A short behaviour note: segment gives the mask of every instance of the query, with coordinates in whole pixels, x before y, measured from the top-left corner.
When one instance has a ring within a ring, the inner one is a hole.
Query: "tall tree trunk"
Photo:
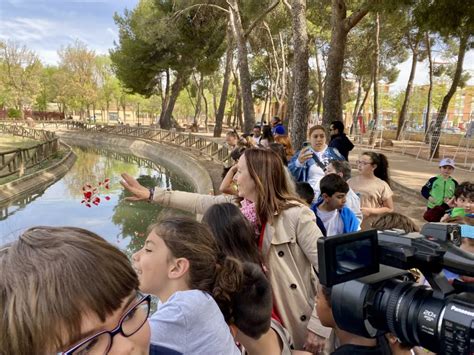
[[[178,72],[174,83],[171,88],[171,93],[169,99],[168,105],[167,105],[165,113],[160,121],[160,127],[163,129],[170,129],[172,125],[172,115],[174,108],[174,106],[181,90],[186,82],[187,78],[187,74],[182,73]]]
[[[427,134],[430,123],[431,117],[430,119],[431,111],[432,92],[433,86],[433,63],[431,49],[431,42],[428,31],[425,34],[425,43],[427,51],[427,55],[429,63],[429,85],[427,99],[426,113],[425,117],[424,126],[425,132]],[[425,139],[425,143],[428,143],[428,137],[426,134]]]
[[[378,88],[379,66],[379,55],[380,45],[379,41],[380,29],[379,14],[377,11],[376,16],[376,21],[375,42],[374,65],[373,77],[374,77],[373,84],[374,82],[373,97],[373,124],[372,128],[370,132],[369,141],[369,145],[372,145],[374,141],[374,133],[376,129],[378,122]]]
[[[371,75],[368,87],[365,90],[365,94],[360,106],[357,112],[357,120],[361,115],[369,95],[372,85],[373,81],[373,77]]]
[[[268,110],[270,115],[273,115],[274,113],[274,108],[272,104],[272,99],[274,95],[277,83],[272,80],[273,71],[272,68],[271,58],[270,57],[269,64],[268,76],[269,86],[269,110]]]
[[[463,34],[460,39],[459,49],[455,72],[451,86],[449,90],[443,99],[442,103],[437,116],[436,121],[433,132],[433,136],[431,141],[430,154],[433,158],[439,158],[439,145],[441,129],[442,124],[446,116],[448,107],[451,99],[455,93],[460,81],[461,76],[463,68],[463,63],[468,42],[469,36],[468,34]]]
[[[318,95],[317,102],[317,115],[319,120],[321,116],[322,103],[323,95],[323,81],[321,69],[319,62],[319,55],[318,53],[319,51],[316,43],[315,48],[316,63],[317,75]]]
[[[309,78],[308,55],[308,40],[305,11],[306,11],[306,0],[293,0],[291,4],[293,29],[294,56],[293,77],[294,84],[293,99],[293,111],[291,137],[293,146],[297,149],[301,148],[303,143],[306,139],[308,116],[308,82]]]
[[[194,78],[196,83],[197,89],[197,93],[196,91],[197,96],[196,98],[195,113],[193,121],[194,124],[199,124],[199,117],[201,113],[202,96],[203,84],[203,77],[201,73],[200,76],[199,80],[193,75]]]
[[[352,13],[350,17],[346,17],[347,13],[345,0],[331,0],[332,7],[331,14],[331,38],[328,56],[328,63],[326,69],[326,78],[324,88],[323,111],[323,125],[329,128],[330,122],[337,120],[343,121],[341,91],[342,93],[342,73],[348,32],[368,13],[368,8],[364,7]]]
[[[140,105],[138,101],[137,106],[137,112],[136,110],[137,122],[139,126],[140,124]]]
[[[216,119],[213,137],[220,137],[222,132],[222,124],[224,117],[225,109],[227,98],[228,90],[230,81],[230,77],[232,70],[233,51],[232,32],[230,25],[227,30],[227,42],[226,61],[223,82],[222,88],[219,105],[216,116]]]
[[[162,121],[167,108],[169,102],[170,90],[170,73],[168,68],[166,71],[165,81],[166,79],[165,85],[165,89],[160,88],[161,98],[161,106],[162,106],[159,118],[157,123]],[[160,80],[160,87],[161,85],[161,78]]]
[[[400,113],[398,121],[396,136],[396,140],[400,140],[401,131],[405,121],[409,105],[410,98],[412,90],[416,69],[418,58],[418,42],[412,44],[412,61],[411,68],[407,85],[404,99]]]
[[[260,126],[262,126],[262,122],[265,120],[265,116],[267,111],[268,100],[270,95],[269,93],[270,89],[269,91],[268,87],[265,96],[264,107],[260,120]]]
[[[352,132],[355,136],[358,132],[357,111],[358,111],[359,107],[360,98],[362,95],[362,76],[359,76],[359,79],[357,79],[357,92],[356,101],[354,105],[354,111],[352,111]]]
[[[217,101],[217,96],[214,90],[212,92],[212,101],[213,115],[215,120],[215,117],[217,113],[218,108]]]
[[[239,124],[238,125],[240,129],[241,130],[243,131],[244,124],[242,112],[243,102],[242,103],[242,98],[240,95],[237,108],[237,116]]]
[[[240,16],[238,0],[228,0],[230,13],[230,18],[235,40],[236,40],[238,52],[238,65],[243,103],[244,119],[244,132],[249,133],[251,132],[255,124],[255,117],[253,103],[253,99],[251,87],[251,81],[248,60],[248,53]]]
[[[236,128],[237,124],[238,124],[237,121],[240,123],[242,115],[242,94],[241,87],[239,83],[239,78],[236,72],[234,71],[233,70],[234,81],[236,90],[236,94],[234,110],[234,116],[233,125],[232,123],[233,128]]]
[[[288,93],[287,112],[286,117],[288,118],[289,124],[289,131],[293,130],[292,129],[293,117],[293,107],[294,94],[293,96],[294,88],[294,84],[293,75],[289,72],[288,79]]]
[[[284,107],[285,99],[287,92],[287,69],[285,51],[285,47],[283,43],[283,38],[281,33],[280,31],[279,36],[281,53],[282,65],[280,80],[280,93],[277,99],[278,103],[278,111],[277,115],[283,118]]]
[[[207,134],[208,132],[208,122],[209,114],[208,110],[209,110],[208,106],[208,102],[207,99],[204,94],[204,90],[203,88],[202,96],[203,102],[204,100],[205,117],[205,130]]]

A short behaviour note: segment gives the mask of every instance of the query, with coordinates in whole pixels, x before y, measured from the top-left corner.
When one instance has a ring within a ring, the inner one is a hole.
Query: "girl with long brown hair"
[[[142,249],[132,256],[133,264],[138,274],[141,291],[158,297],[160,301],[158,309],[150,318],[151,338],[151,345],[171,349],[181,354],[209,353],[218,354],[240,354],[218,305],[224,310],[231,310],[229,302],[241,286],[243,277],[242,263],[236,259],[222,255],[210,231],[202,224],[188,217],[168,217],[153,225]]]

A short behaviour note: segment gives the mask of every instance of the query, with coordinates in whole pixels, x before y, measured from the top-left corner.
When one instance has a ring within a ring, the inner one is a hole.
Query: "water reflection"
[[[74,166],[62,179],[43,190],[37,191],[15,203],[0,208],[0,245],[14,239],[26,228],[37,225],[68,226],[76,226],[92,230],[120,248],[130,255],[142,246],[147,228],[151,224],[164,213],[179,213],[170,209],[142,202],[130,203],[122,200],[128,195],[119,184],[121,172],[126,172],[136,177],[146,187],[157,186],[185,191],[192,191],[192,186],[187,182],[172,172],[147,160],[129,155],[125,155],[110,151],[79,148],[75,146],[74,151],[78,158]],[[110,178],[110,188],[106,193],[110,198],[109,202],[102,198],[100,205],[89,208],[80,203],[83,197],[82,186],[88,183],[95,186],[106,178]]]

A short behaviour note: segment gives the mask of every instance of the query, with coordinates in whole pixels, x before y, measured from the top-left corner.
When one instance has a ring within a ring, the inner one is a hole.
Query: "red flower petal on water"
[[[92,197],[92,193],[89,191],[85,192],[84,191],[84,196],[86,199],[90,199]]]
[[[81,202],[81,204],[87,201],[83,199]]]
[[[109,189],[109,185],[108,184],[104,186],[106,187],[104,188]]]
[[[88,203],[85,205],[90,208],[92,206]]]
[[[99,182],[98,185],[101,186],[102,184],[102,182]]]
[[[110,197],[109,196],[105,196],[105,200],[108,200],[106,201],[110,200]]]
[[[104,181],[104,183],[106,183],[110,181],[109,177],[108,179],[107,177]]]
[[[93,187],[89,184],[84,185],[89,188],[91,188]]]
[[[94,202],[98,202],[99,203],[100,202],[100,198],[99,197],[95,197]]]

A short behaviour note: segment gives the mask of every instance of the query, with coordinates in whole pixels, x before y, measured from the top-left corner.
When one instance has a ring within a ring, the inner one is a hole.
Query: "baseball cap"
[[[439,164],[439,167],[448,166],[455,167],[455,161],[453,159],[449,158],[445,158],[441,160]]]

